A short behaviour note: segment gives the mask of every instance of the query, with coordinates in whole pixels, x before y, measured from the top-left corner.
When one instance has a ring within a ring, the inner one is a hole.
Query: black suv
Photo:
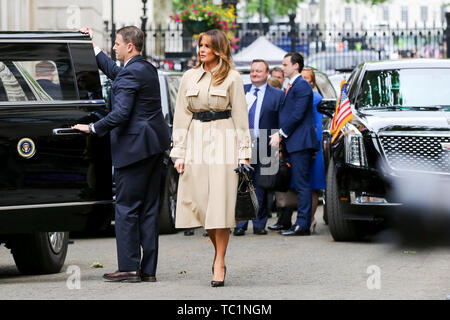
[[[110,153],[109,136],[101,138],[77,132],[69,128],[74,124],[95,122],[108,112],[102,92],[97,64],[89,37],[73,32],[0,32],[0,243],[5,243],[10,248],[17,266],[22,273],[33,274],[59,272],[64,263],[67,250],[69,231],[99,230],[110,225],[114,210],[112,172]],[[177,175],[167,155],[165,160],[169,170],[161,185],[162,203],[160,213],[160,224],[163,232],[174,232],[173,218],[176,202],[176,189]],[[163,106],[166,120],[171,124],[173,116],[173,95],[169,88],[171,82],[178,81],[160,73]]]
[[[414,206],[421,197],[428,197],[425,193],[417,195],[418,185],[424,183],[419,181],[417,185],[410,186],[409,190],[398,190],[407,187],[410,177],[418,174],[437,181],[429,186],[438,189],[441,182],[446,187],[450,184],[450,73],[450,60],[412,60],[405,60],[363,63],[353,71],[348,82],[348,92],[353,118],[341,131],[339,137],[332,143],[330,131],[336,101],[323,101],[319,106],[318,110],[328,116],[323,133],[323,148],[325,164],[327,171],[327,183],[325,212],[333,238],[338,241],[356,240],[363,237],[371,224],[394,217],[406,205]],[[416,199],[410,199],[413,194]]]

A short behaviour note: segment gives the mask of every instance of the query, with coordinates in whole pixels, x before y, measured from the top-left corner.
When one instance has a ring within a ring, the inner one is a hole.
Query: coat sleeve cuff
[[[279,131],[280,135],[285,138],[289,138],[288,137],[280,127]]]
[[[186,152],[185,148],[179,147],[173,147],[170,153],[170,157],[172,158],[179,159],[184,159],[185,157]]]
[[[238,153],[238,158],[239,160],[250,159],[251,157],[251,147],[240,147]]]

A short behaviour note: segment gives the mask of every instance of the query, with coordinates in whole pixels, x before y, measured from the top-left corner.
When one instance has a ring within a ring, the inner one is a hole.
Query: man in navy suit
[[[37,63],[35,67],[36,79],[37,82],[41,87],[52,99],[57,100],[62,100],[62,96],[61,87],[57,84],[53,82],[57,71],[55,66],[51,62],[47,61],[42,61]]]
[[[289,81],[279,115],[280,128],[278,132],[271,136],[270,145],[275,146],[284,138],[285,147],[290,158],[292,177],[298,196],[297,218],[295,224],[288,230],[282,231],[281,234],[285,236],[291,236],[295,235],[299,236],[310,235],[311,213],[311,189],[309,183],[309,170],[314,154],[320,148],[315,126],[313,108],[313,92],[311,87],[307,81],[302,78],[300,74],[304,66],[303,57],[298,53],[289,53],[284,57],[282,70]]]
[[[252,178],[256,187],[256,194],[258,199],[259,207],[257,218],[253,219],[253,234],[264,235],[268,233],[265,229],[268,218],[268,191],[257,186],[257,180],[261,173],[261,163],[269,163],[270,153],[271,148],[268,144],[268,138],[271,134],[271,130],[278,130],[278,112],[285,93],[281,90],[273,87],[267,84],[267,80],[270,72],[267,62],[263,60],[253,60],[251,67],[250,77],[252,84],[244,85],[244,90],[248,101],[249,125],[253,142],[253,152],[251,162],[255,170]],[[244,235],[248,225],[248,220],[237,224],[233,234],[237,236]]]
[[[124,63],[124,67],[119,67],[94,44],[97,62],[100,68],[113,82],[111,93],[112,109],[110,113],[99,121],[86,125],[77,125],[72,127],[87,133],[94,133],[100,136],[110,133],[111,143],[112,161],[115,169],[116,201],[115,223],[118,261],[118,271],[103,276],[107,281],[124,282],[156,281],[156,271],[158,252],[158,221],[160,180],[163,168],[163,153],[170,147],[170,130],[163,117],[161,106],[159,81],[156,69],[140,55],[144,41],[144,33],[135,26],[121,28],[117,32],[114,49],[118,60]],[[90,27],[85,27],[79,32],[92,34]],[[141,260],[141,246],[143,251]]]

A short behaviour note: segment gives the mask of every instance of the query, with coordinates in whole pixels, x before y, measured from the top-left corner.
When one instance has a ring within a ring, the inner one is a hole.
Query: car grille
[[[416,135],[418,136],[401,136],[387,135],[385,136],[380,136],[380,141],[387,160],[391,168],[397,170],[407,170],[433,172],[439,173],[450,174],[450,151],[442,145],[450,143],[450,135],[440,136]]]

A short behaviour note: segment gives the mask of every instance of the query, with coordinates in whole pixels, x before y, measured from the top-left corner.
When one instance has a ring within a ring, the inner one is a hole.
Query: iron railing
[[[294,50],[303,54],[308,64],[328,73],[332,73],[337,69],[351,69],[358,63],[370,60],[406,58],[416,57],[429,58],[447,58],[446,31],[444,27],[399,27],[381,26],[375,29],[366,29],[362,27],[334,26],[327,26],[321,31],[317,25],[300,26],[291,24],[263,25],[262,30],[258,24],[240,24],[237,34],[239,40],[237,52],[248,46],[260,36],[264,36],[275,45],[288,52]],[[195,39],[177,23],[164,28],[149,26],[146,31],[146,53],[154,62],[167,68],[173,68],[184,69],[188,64],[190,59],[195,58],[196,52],[196,46]]]

